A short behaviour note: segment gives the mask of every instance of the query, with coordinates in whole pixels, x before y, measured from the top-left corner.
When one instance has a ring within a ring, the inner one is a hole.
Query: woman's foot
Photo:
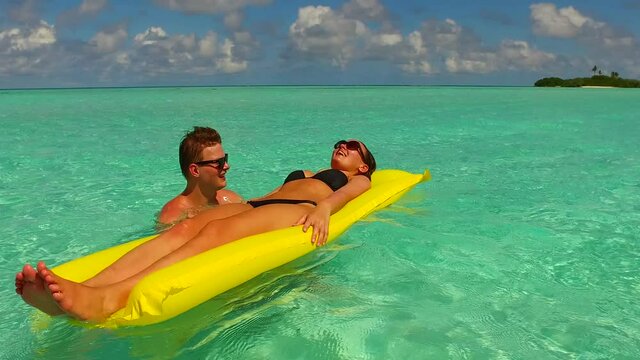
[[[22,295],[24,286],[24,276],[23,271],[16,273],[15,284],[15,288],[16,292],[18,295]]]
[[[30,264],[26,264],[21,272],[17,273],[15,282],[16,286],[16,293],[18,293],[26,303],[52,316],[64,314],[62,310],[52,298],[44,286],[44,282],[36,270]],[[39,266],[44,263],[40,262]]]
[[[38,266],[39,276],[44,280],[44,284],[48,289],[52,300],[56,302],[60,309],[72,317],[82,320],[97,321],[97,322],[105,320],[108,316],[119,308],[110,298],[108,294],[107,288],[95,288],[86,286],[82,284],[67,280],[55,274],[43,264]]]

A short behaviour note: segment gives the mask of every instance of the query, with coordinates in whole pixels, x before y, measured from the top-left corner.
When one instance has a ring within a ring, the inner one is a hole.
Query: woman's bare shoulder
[[[363,175],[358,175],[351,177],[351,178],[348,183],[351,187],[355,187],[367,190],[371,187],[371,180],[367,177]]]

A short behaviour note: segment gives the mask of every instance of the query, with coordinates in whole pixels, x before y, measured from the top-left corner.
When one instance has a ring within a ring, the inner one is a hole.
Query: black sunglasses
[[[354,140],[348,141],[344,140],[340,140],[334,144],[334,149],[338,149],[341,145],[345,145],[346,149],[351,150],[357,150],[362,160],[364,161],[365,157],[360,144],[359,142]]]
[[[199,166],[212,165],[216,168],[223,168],[226,163],[228,163],[228,155],[229,154],[225,153],[224,157],[218,159],[199,161],[193,163]]]

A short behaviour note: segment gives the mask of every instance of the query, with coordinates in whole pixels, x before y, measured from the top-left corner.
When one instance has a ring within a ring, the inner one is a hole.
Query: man
[[[219,133],[214,129],[207,127],[195,127],[192,131],[186,134],[180,143],[179,152],[179,159],[181,170],[187,182],[185,190],[180,194],[165,204],[157,218],[158,227],[163,229],[180,221],[194,216],[199,212],[211,206],[242,202],[242,198],[234,192],[229,190],[222,190],[226,185],[226,174],[230,167],[227,161],[227,156],[222,147],[222,141]]]

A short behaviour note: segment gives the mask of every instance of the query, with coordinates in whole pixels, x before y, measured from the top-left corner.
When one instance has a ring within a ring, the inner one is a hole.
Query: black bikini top
[[[346,175],[342,172],[336,169],[329,169],[317,173],[313,176],[311,178],[319,180],[323,182],[328,186],[334,191],[335,191],[342,187],[348,183],[348,179]],[[284,182],[285,183],[292,181],[306,178],[303,170],[297,170],[290,173],[287,177]]]

